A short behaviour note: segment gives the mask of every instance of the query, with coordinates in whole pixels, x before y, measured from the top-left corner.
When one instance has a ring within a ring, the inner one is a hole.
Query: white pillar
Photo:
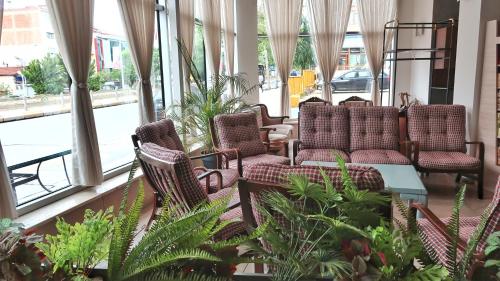
[[[254,85],[258,84],[258,53],[257,48],[258,44],[257,39],[257,0],[236,0],[235,4],[236,8],[236,58],[236,73],[245,73],[250,85]],[[259,94],[257,89],[252,94],[245,97],[245,101],[249,104],[259,103]]]

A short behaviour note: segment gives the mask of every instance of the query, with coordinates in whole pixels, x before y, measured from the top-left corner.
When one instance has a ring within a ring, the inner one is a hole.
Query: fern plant
[[[300,175],[288,175],[289,184],[285,187],[291,196],[287,196],[279,192],[272,192],[264,193],[263,198],[264,205],[258,208],[267,220],[271,220],[271,225],[263,236],[264,248],[252,243],[252,248],[260,253],[273,269],[273,280],[277,281],[310,279],[318,275],[342,279],[351,278],[373,278],[365,280],[375,280],[379,274],[378,270],[365,261],[369,256],[364,247],[369,238],[369,233],[365,231],[365,227],[378,225],[382,218],[377,211],[381,206],[389,203],[390,199],[382,195],[358,189],[349,176],[345,163],[341,158],[337,157],[338,164],[342,172],[343,189],[341,193],[336,190],[331,180],[324,171],[320,170],[323,180],[322,184],[312,183],[307,177]]]
[[[224,241],[215,241],[214,236],[231,222],[221,222],[219,218],[226,210],[230,198],[225,198],[201,205],[184,214],[178,214],[177,210],[166,202],[162,211],[151,227],[139,241],[136,237],[140,214],[143,206],[144,192],[143,183],[139,182],[137,196],[127,209],[127,196],[131,183],[131,179],[124,191],[120,213],[114,226],[108,260],[108,279],[113,281],[144,280],[154,281],[158,280],[208,280],[228,280],[218,275],[229,265],[246,260],[235,256],[227,255],[228,252],[233,252],[235,247],[246,241],[260,237],[265,230],[265,226],[258,229],[250,235],[237,237]],[[132,169],[133,173],[137,167],[135,163]]]
[[[72,280],[87,280],[89,275],[98,263],[105,260],[108,254],[113,219],[112,208],[106,209],[108,210],[95,212],[91,210],[86,210],[84,216],[83,222],[72,225],[59,218],[56,223],[57,235],[46,235],[46,242],[39,242],[36,245],[48,258],[53,264],[53,271],[63,270]]]

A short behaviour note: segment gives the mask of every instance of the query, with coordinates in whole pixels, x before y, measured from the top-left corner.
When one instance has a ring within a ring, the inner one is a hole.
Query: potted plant
[[[168,115],[176,124],[176,128],[183,137],[183,143],[188,148],[195,144],[200,144],[204,147],[202,153],[207,154],[213,152],[214,148],[214,141],[211,134],[209,120],[220,114],[230,114],[240,112],[248,108],[247,104],[244,101],[244,97],[253,91],[257,90],[258,85],[250,86],[243,73],[232,76],[221,74],[212,75],[208,81],[204,81],[188,52],[183,44],[179,41],[178,45],[190,74],[193,87],[190,89],[186,89],[183,100],[173,104],[168,110]],[[216,168],[216,156],[203,158],[204,163],[207,168]],[[233,88],[235,95],[230,97],[227,93],[228,88]]]

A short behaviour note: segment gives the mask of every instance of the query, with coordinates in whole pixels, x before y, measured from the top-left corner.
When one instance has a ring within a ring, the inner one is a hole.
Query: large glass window
[[[42,204],[75,191],[71,183],[71,167],[72,125],[70,113],[71,107],[69,88],[69,77],[62,61],[54,34],[45,0],[5,0],[2,38],[0,49],[0,134],[8,168],[13,181],[18,207],[23,208],[34,202]],[[134,155],[130,139],[139,122],[136,85],[138,78],[133,63],[116,0],[100,0],[95,2],[92,57],[88,83],[93,105],[103,168],[105,173],[128,164],[133,160]],[[160,43],[158,30],[156,29],[151,80],[157,112],[163,109],[163,97]]]
[[[292,119],[298,117],[298,103],[312,97],[322,97],[322,89],[325,85],[331,87],[333,91],[332,97],[333,105],[352,96],[357,96],[367,100],[371,99],[370,89],[373,79],[368,64],[360,29],[358,12],[356,2],[353,2],[347,32],[339,59],[338,66],[333,80],[324,84],[315,56],[311,36],[311,26],[309,20],[309,7],[304,3],[299,36],[292,70],[289,74],[288,83],[289,87],[291,114]],[[266,19],[263,0],[258,0],[258,23],[259,81],[261,86],[260,97],[260,102],[267,105],[271,114],[279,115],[280,93],[280,84],[266,29]],[[389,72],[389,63],[384,69],[384,88],[383,104],[388,104]]]

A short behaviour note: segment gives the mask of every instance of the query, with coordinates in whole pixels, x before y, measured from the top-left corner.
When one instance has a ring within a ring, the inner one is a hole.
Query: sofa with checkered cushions
[[[323,171],[330,179],[333,185],[337,190],[341,191],[343,187],[341,180],[341,171],[339,167],[298,166],[294,166],[271,164],[259,164],[250,166],[246,168],[238,186],[240,193],[241,203],[244,219],[249,225],[256,226],[264,223],[264,219],[257,206],[264,206],[263,195],[262,191],[273,190],[284,190],[283,187],[289,183],[288,175],[302,175],[307,177],[311,183],[316,183],[323,184],[324,180],[321,171]],[[350,165],[348,171],[354,183],[359,189],[366,190],[373,192],[384,192],[384,181],[379,171],[371,167]],[[381,213],[385,216],[390,217],[390,202],[386,208],[382,208]],[[280,217],[275,217],[279,221],[284,219]]]
[[[335,156],[339,156],[347,162],[369,164],[393,164],[408,165],[412,162],[404,155],[400,153],[399,119],[397,107],[357,107],[349,108],[342,106],[304,104],[300,110],[299,117],[299,139],[294,144],[294,156],[295,164],[300,164],[305,161],[335,162]]]
[[[410,140],[418,144],[418,149],[414,154],[413,161],[418,170],[425,173],[435,172],[444,173],[458,173],[457,181],[464,174],[471,174],[475,175],[478,183],[478,197],[482,199],[483,193],[483,182],[484,144],[480,142],[466,142],[465,136],[466,134],[466,110],[464,106],[460,105],[413,105],[408,110],[408,133]],[[466,144],[475,145],[475,155],[466,154]]]

